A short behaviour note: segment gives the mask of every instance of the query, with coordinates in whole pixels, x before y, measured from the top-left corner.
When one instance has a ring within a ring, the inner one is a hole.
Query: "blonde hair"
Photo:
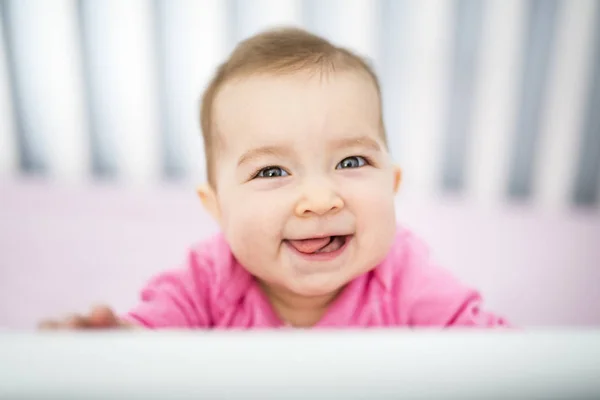
[[[379,81],[374,71],[363,58],[344,48],[338,47],[318,36],[298,28],[277,28],[259,33],[239,43],[225,62],[218,67],[202,96],[201,111],[200,118],[204,144],[207,176],[210,185],[215,188],[213,168],[215,159],[214,148],[217,137],[213,119],[213,107],[216,96],[225,83],[235,77],[247,76],[259,73],[268,73],[281,75],[304,71],[323,73],[332,72],[338,70],[354,70],[366,73],[375,86],[380,100],[381,94]],[[380,124],[382,135],[385,142],[385,132],[382,113],[380,110]]]

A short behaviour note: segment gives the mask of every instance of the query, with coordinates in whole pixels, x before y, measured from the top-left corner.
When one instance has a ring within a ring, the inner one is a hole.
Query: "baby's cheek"
[[[251,257],[256,258],[256,254],[260,254],[265,251],[274,234],[278,232],[274,222],[274,213],[270,211],[268,204],[254,201],[251,199],[248,198],[244,199],[240,199],[238,204],[230,208],[227,218],[226,234],[232,247],[239,253],[238,257]]]
[[[378,187],[374,186],[358,193],[357,204],[360,211],[355,211],[357,222],[357,227],[362,233],[362,238],[366,246],[375,250],[380,248],[384,252],[394,235],[396,225],[396,221],[393,192],[384,190],[381,186]]]
[[[380,183],[376,181],[371,184],[356,188],[350,196],[354,199],[355,207],[358,207],[361,214],[382,218],[389,217],[393,212],[394,195],[393,191],[384,186]]]

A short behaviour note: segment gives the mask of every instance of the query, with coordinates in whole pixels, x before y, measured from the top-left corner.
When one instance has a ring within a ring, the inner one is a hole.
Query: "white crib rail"
[[[239,399],[255,398],[266,399],[295,398],[393,399],[404,398],[435,399],[508,398],[597,399],[600,394],[599,332],[467,333],[419,333],[392,330],[371,332],[245,332],[214,333],[198,332],[51,334],[3,334],[0,338],[0,371],[5,378],[0,390],[0,399],[36,399],[45,397],[67,399],[95,398],[102,399],[142,398],[149,399],[175,398],[180,399],[216,398]]]

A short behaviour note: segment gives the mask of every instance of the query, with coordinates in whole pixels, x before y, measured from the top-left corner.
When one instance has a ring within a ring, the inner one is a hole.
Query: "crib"
[[[155,0],[0,0],[0,328],[29,329],[42,317],[84,310],[92,303],[108,303],[123,311],[135,303],[139,289],[154,273],[179,265],[190,245],[216,232],[218,227],[201,208],[193,188],[204,179],[204,159],[198,119],[198,99],[213,70],[239,40],[267,27],[292,25],[304,27],[365,56],[380,76],[384,101],[384,114],[391,153],[404,170],[404,180],[397,199],[398,220],[428,242],[434,260],[483,293],[485,306],[520,326],[592,326],[600,323],[600,2],[593,0],[456,0],[424,1],[392,0]]]

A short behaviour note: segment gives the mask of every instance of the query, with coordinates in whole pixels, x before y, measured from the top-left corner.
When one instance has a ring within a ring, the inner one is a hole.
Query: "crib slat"
[[[384,0],[379,11],[380,55],[379,60],[379,76],[383,100],[383,108],[386,131],[389,149],[394,160],[398,160],[399,152],[402,147],[404,134],[401,117],[405,112],[408,99],[405,92],[406,78],[405,68],[407,60],[406,53],[407,45],[410,40],[407,35],[407,24],[408,18],[407,11],[410,2],[406,0]]]
[[[451,71],[449,83],[451,87],[447,104],[445,108],[446,116],[444,134],[442,165],[440,182],[446,192],[461,193],[464,187],[466,160],[465,153],[471,134],[471,126],[474,89],[478,79],[475,74],[481,48],[485,43],[481,43],[481,25],[484,6],[483,2],[476,0],[460,0],[455,3]]]
[[[580,207],[597,207],[600,199],[600,115],[598,111],[600,107],[600,6],[596,10],[594,26],[594,37],[592,49],[593,55],[592,61],[593,66],[586,95],[585,117],[581,134],[582,138],[577,161],[577,169],[572,196],[573,203]]]
[[[227,22],[231,24],[232,30],[230,47],[235,46],[239,40],[242,40],[260,31],[278,26],[289,25],[299,26],[302,22],[302,5],[300,0],[235,0],[232,5],[231,14],[231,20]]]
[[[10,35],[9,39],[14,66],[14,82],[19,105],[20,118],[23,122],[22,131],[30,151],[32,170],[42,170],[59,179],[77,180],[87,175],[89,166],[89,152],[87,126],[83,96],[83,85],[80,62],[75,0],[59,0],[51,2],[39,0],[27,0],[7,2]]]
[[[347,47],[361,55],[370,59],[375,62],[378,60],[378,33],[376,24],[378,20],[378,2],[367,0],[329,0],[325,1],[311,0],[305,2],[304,19],[307,27],[312,31],[323,36],[337,45]]]
[[[535,170],[535,182],[537,183],[536,200],[543,206],[553,208],[564,207],[569,204],[573,187],[581,137],[580,133],[583,127],[587,94],[590,84],[593,50],[594,20],[595,12],[598,2],[594,0],[580,0],[563,2],[563,11],[560,16],[556,47],[552,63],[553,67],[549,81],[549,91],[541,130],[542,136],[540,153]]]
[[[157,178],[161,168],[161,160],[159,148],[160,130],[155,61],[155,44],[153,40],[153,26],[152,3],[144,0],[130,0],[126,1],[112,0],[103,1],[83,0],[81,4],[81,15],[82,31],[85,39],[86,61],[89,90],[89,99],[96,156],[96,168],[116,173],[121,179],[132,182],[144,182]]]
[[[533,0],[528,3],[528,25],[521,76],[521,84],[519,102],[519,110],[512,139],[510,172],[507,193],[511,200],[529,200],[533,191],[534,163],[538,156],[541,131],[542,112],[546,98],[549,81],[550,64],[553,51],[555,47],[558,17],[562,4],[557,0]]]
[[[157,2],[157,32],[159,39],[159,62],[161,66],[161,111],[163,118],[164,150],[167,173],[174,175],[183,175],[196,182],[205,177],[205,161],[199,121],[200,99],[203,91],[218,65],[226,57],[227,39],[227,12],[226,3],[220,0],[161,0]]]
[[[522,49],[525,32],[525,16],[527,3],[520,0],[490,0],[484,10],[481,56],[477,73],[478,79],[473,110],[472,137],[468,152],[467,185],[467,194],[484,203],[490,204],[504,201],[509,169],[511,140],[516,114]]]
[[[403,144],[396,152],[398,160],[404,171],[404,192],[420,197],[430,195],[438,191],[442,150],[442,136],[445,123],[445,109],[448,96],[448,82],[450,70],[451,45],[453,14],[453,3],[448,1],[423,1],[408,3],[406,20],[406,59],[403,95],[406,100],[399,106],[403,107],[399,122],[402,137],[398,140]]]
[[[7,56],[5,46],[3,19],[0,13],[0,177],[12,176],[17,172],[18,162],[18,157],[14,116],[14,112],[12,104],[9,72],[7,66]],[[2,7],[0,4],[0,12],[2,12]]]

